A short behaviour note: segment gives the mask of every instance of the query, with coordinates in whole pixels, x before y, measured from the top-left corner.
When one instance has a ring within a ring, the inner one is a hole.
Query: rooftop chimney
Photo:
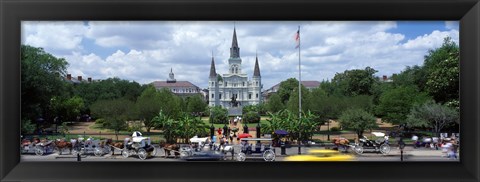
[[[71,80],[71,74],[67,74],[67,80]]]
[[[82,81],[82,76],[78,76],[78,81]]]

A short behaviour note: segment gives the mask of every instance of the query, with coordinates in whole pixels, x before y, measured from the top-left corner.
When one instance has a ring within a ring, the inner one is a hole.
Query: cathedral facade
[[[254,71],[252,78],[249,80],[247,74],[242,72],[242,60],[240,57],[240,49],[238,46],[236,31],[234,27],[232,42],[232,45],[230,49],[230,58],[228,59],[229,67],[229,72],[221,75],[216,73],[214,58],[212,56],[208,87],[209,93],[209,106],[221,106],[225,108],[230,108],[241,107],[249,105],[255,105],[261,103],[262,98],[261,93],[262,86],[261,79],[260,70],[258,62],[258,57],[256,57]]]

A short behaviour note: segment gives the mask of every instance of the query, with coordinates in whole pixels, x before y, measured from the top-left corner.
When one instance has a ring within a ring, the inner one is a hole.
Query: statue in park
[[[233,100],[231,100],[232,106],[233,107],[238,107],[238,102],[236,101],[236,97],[234,96],[233,95],[231,99]]]

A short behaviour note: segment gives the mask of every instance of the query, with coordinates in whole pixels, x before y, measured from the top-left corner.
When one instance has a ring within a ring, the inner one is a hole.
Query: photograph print
[[[320,162],[367,161],[414,162],[419,161],[460,162],[460,155],[459,48],[459,21],[21,21],[21,134],[20,149],[22,161],[58,162],[63,161],[138,161],[227,161],[232,162],[311,161]]]

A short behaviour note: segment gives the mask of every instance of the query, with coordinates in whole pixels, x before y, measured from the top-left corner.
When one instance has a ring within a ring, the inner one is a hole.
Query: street
[[[452,162],[459,162],[459,159],[450,159],[445,157],[441,150],[436,150],[421,148],[415,149],[411,147],[405,147],[402,160],[407,161]],[[92,154],[88,154],[81,157],[81,161],[130,161],[147,162],[170,161],[184,161],[178,158],[174,159],[172,155],[168,158],[164,158],[164,151],[157,148],[157,154],[152,158],[148,158],[142,161],[137,156],[131,156],[127,158],[122,157],[118,150],[115,155],[107,154],[98,158]],[[353,150],[346,153],[355,156],[355,161],[378,161],[385,162],[400,161],[400,149],[393,147],[392,148],[388,155],[383,155],[379,153],[365,152],[361,155],[354,154]],[[68,162],[77,161],[77,156],[65,153],[61,155],[57,153],[50,154],[42,156],[37,156],[34,154],[25,154],[21,155],[21,160],[24,161],[42,161],[40,162],[51,161]],[[286,149],[287,156],[290,155],[297,155],[298,151],[298,147],[292,147]],[[280,148],[276,147],[275,149],[276,155],[275,161],[282,161],[286,156],[284,155],[280,155]],[[324,149],[324,147],[302,147],[302,154],[306,154],[306,151],[313,149]],[[232,161],[231,154],[227,154],[227,161]],[[264,161],[262,160],[253,160],[247,159],[247,161]],[[236,146],[235,151],[239,151],[239,146]]]

